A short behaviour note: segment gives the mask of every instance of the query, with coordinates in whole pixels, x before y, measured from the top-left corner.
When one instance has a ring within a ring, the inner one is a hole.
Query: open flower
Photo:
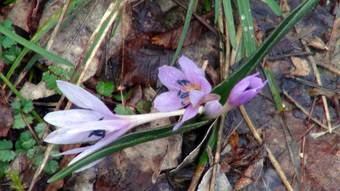
[[[180,66],[181,70],[174,67],[168,66],[163,66],[159,68],[158,76],[162,84],[166,86],[170,90],[157,96],[154,102],[154,106],[157,110],[162,112],[178,110],[178,109],[185,108],[185,112],[180,122],[175,125],[174,130],[178,129],[184,122],[192,118],[198,114],[198,109],[200,105],[210,102],[212,102],[208,105],[212,108],[222,108],[217,100],[219,99],[219,96],[215,94],[211,94],[212,87],[205,77],[203,69],[198,68],[196,64],[191,60],[185,56],[181,56],[178,61]],[[213,106],[210,104],[214,104],[216,106]]]
[[[267,81],[263,81],[259,76],[259,72],[256,73],[248,76],[243,79],[236,84],[231,91],[231,92],[228,99],[228,104],[233,107],[237,107],[238,106],[246,103],[256,96],[262,89],[265,85],[266,85]]]
[[[95,144],[88,146],[74,149],[61,153],[65,155],[70,154],[79,154],[68,164],[71,164],[95,152],[116,140],[132,128],[145,123],[162,118],[174,116],[183,115],[184,110],[179,110],[170,112],[133,115],[117,115],[111,112],[107,106],[95,96],[80,87],[64,81],[57,81],[57,84],[62,93],[74,104],[80,108],[61,111],[49,112],[44,118],[45,121],[57,127],[57,129],[49,134],[44,141],[49,143],[58,144],[71,144],[92,142],[97,141]],[[82,170],[91,167],[100,161],[99,160],[79,170]]]

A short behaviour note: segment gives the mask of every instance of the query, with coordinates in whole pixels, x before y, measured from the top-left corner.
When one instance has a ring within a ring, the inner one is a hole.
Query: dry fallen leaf
[[[11,108],[6,104],[0,102],[0,137],[6,137],[13,123],[13,117]]]
[[[235,186],[235,190],[240,190],[244,188],[255,181],[256,182],[260,177],[263,170],[263,164],[264,160],[262,159],[261,159],[256,162],[248,167],[244,172],[242,177],[236,182]]]
[[[292,62],[295,68],[296,69],[292,71],[291,74],[295,76],[308,76],[310,74],[311,70],[310,68],[307,60],[303,58],[297,57],[291,57]]]
[[[312,37],[307,39],[306,41],[307,41],[308,46],[318,49],[323,50],[327,50],[329,49],[325,43],[324,43],[322,39],[316,36],[312,36]]]
[[[37,84],[33,84],[29,82],[26,82],[20,91],[21,95],[27,99],[32,100],[36,100],[42,98],[48,97],[54,94],[54,91],[47,88],[45,84],[46,83],[42,81]]]

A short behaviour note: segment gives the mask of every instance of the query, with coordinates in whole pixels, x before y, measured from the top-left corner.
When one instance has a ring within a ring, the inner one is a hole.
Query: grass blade
[[[282,14],[282,12],[279,5],[276,0],[263,0],[264,4],[265,2],[277,16],[281,16]]]
[[[233,12],[231,2],[231,0],[222,0],[224,13],[226,25],[227,25],[227,28],[230,42],[233,48],[235,48],[237,47],[236,36],[236,32],[234,22]]]
[[[242,27],[242,32],[243,44],[244,50],[241,52],[245,52],[243,56],[246,57],[250,56],[256,49],[256,42],[254,32],[253,22],[253,18],[251,12],[249,0],[237,0],[239,14]]]
[[[186,16],[184,24],[180,38],[178,44],[176,51],[172,59],[171,64],[172,65],[174,65],[181,51],[185,40],[187,35],[188,30],[190,26],[190,22],[192,17],[194,7],[197,3],[197,0],[190,0],[188,7]]]
[[[0,25],[0,33],[4,34],[4,35],[20,44],[25,47],[43,56],[57,64],[65,64],[63,65],[73,66],[73,64],[69,61],[48,51],[35,44],[31,42],[12,32],[4,27],[5,26]]]
[[[270,68],[266,66],[266,67],[263,68],[264,73],[267,79],[268,83],[270,89],[275,103],[276,109],[280,112],[282,112],[284,109],[279,89],[276,84],[275,81],[273,74]]]

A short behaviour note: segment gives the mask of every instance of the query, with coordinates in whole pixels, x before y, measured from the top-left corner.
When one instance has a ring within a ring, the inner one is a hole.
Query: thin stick
[[[307,116],[309,116],[309,112],[303,107],[293,98],[284,90],[283,89],[283,93],[289,101],[290,101],[299,109]],[[328,130],[328,127],[326,126],[318,120],[311,116],[310,119],[315,123],[321,127],[327,130]],[[336,132],[334,132],[335,134],[340,135],[340,133]]]
[[[290,184],[281,166],[278,161],[273,154],[269,147],[268,148],[266,144],[265,147],[265,148],[268,154],[268,158],[269,158],[273,166],[277,172],[281,180],[285,186],[288,191],[293,191],[293,187]],[[261,137],[257,131],[248,114],[246,111],[246,110],[242,104],[240,107],[239,106],[242,115],[245,120],[245,121],[252,133],[255,138],[260,145],[261,143],[262,145],[263,141]]]
[[[331,64],[326,64],[319,62],[315,63],[319,66],[320,66],[339,76],[340,76],[340,70],[335,67]]]
[[[322,100],[324,107],[325,115],[329,132],[330,133],[332,133],[332,128],[331,119],[329,111],[329,109],[326,97],[327,96],[321,95]],[[322,83],[319,71],[316,65],[316,63],[313,57],[314,56],[307,56],[308,60],[311,62],[313,70],[316,80],[318,84],[318,85],[322,86]],[[301,41],[305,48],[307,52],[310,52],[310,50],[308,46],[307,46],[305,41],[303,40],[301,40]]]

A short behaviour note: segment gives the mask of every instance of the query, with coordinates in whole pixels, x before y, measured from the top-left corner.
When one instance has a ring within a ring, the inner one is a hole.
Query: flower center
[[[181,90],[178,91],[178,96],[182,101],[182,105],[185,106],[189,104],[190,104],[189,93],[190,91],[195,90],[201,90],[201,88],[200,84],[195,83],[191,83],[191,82],[185,79],[181,80],[177,80],[177,83],[181,86]]]

